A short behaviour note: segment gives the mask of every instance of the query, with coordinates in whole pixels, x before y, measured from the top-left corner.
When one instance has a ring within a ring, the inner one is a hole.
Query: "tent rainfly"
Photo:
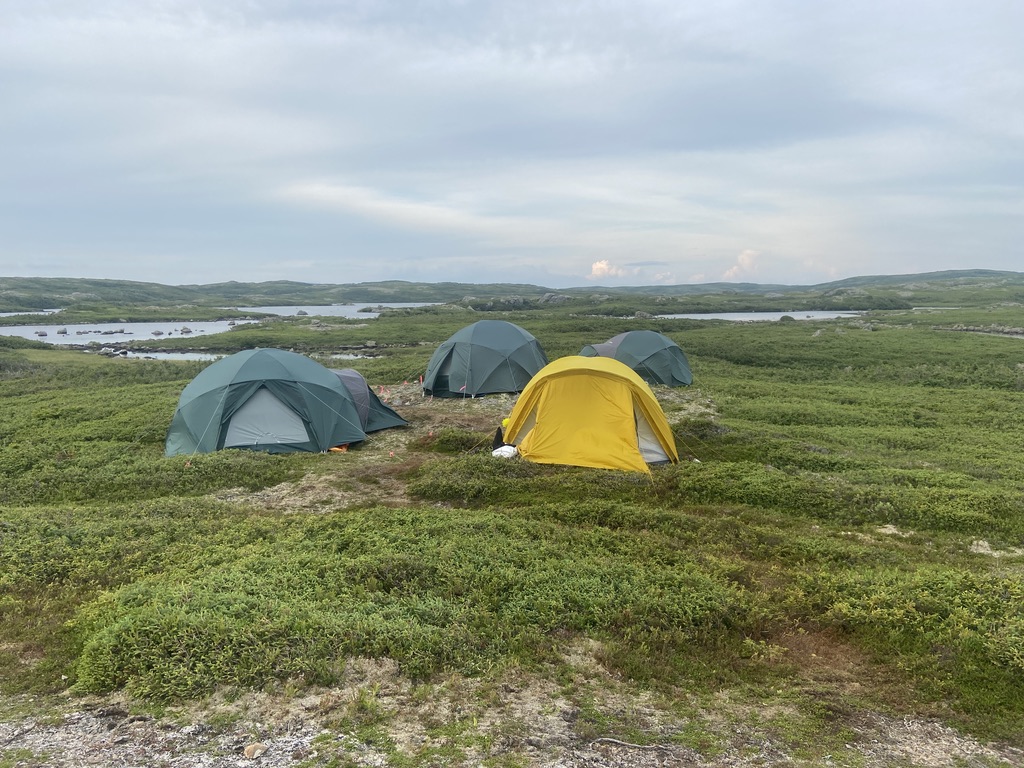
[[[256,349],[240,352],[221,359],[201,371],[183,390],[166,438],[165,451],[166,456],[210,452],[224,448],[241,448],[278,453],[305,451],[320,452],[335,446],[361,441],[366,437],[352,396],[334,373],[308,357],[279,349]]]
[[[615,359],[627,365],[649,384],[660,384],[673,387],[690,385],[693,379],[691,370],[686,355],[674,341],[660,333],[650,330],[636,330],[617,335],[605,343],[585,346],[579,354],[588,357],[606,357]]]
[[[511,322],[495,320],[483,320],[461,329],[436,349],[429,361],[422,385],[425,394],[441,397],[469,397],[488,394],[521,392],[534,374],[547,364],[548,360],[538,341],[529,333]]]
[[[523,391],[514,407],[504,434],[504,442],[516,446],[520,455],[526,460],[542,463],[649,472],[648,464],[679,461],[674,438],[663,411],[649,386],[626,365],[610,358],[571,356],[556,360],[540,370]]]
[[[332,369],[332,371],[345,386],[351,395],[356,406],[363,432],[369,433],[393,427],[405,426],[409,423],[392,409],[381,401],[368,385],[364,377],[357,371],[353,369]]]

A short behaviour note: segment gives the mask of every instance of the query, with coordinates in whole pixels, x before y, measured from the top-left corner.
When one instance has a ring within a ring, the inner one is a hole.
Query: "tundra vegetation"
[[[675,339],[691,359],[695,385],[684,389],[656,388],[684,460],[642,475],[492,459],[490,438],[513,402],[510,396],[447,400],[421,398],[417,382],[435,345],[483,313],[460,303],[386,313],[372,321],[309,317],[269,320],[201,340],[211,352],[272,345],[318,356],[358,352],[354,366],[412,425],[376,434],[342,454],[272,456],[243,450],[165,459],[162,443],[181,390],[207,362],[109,359],[0,336],[0,692],[9,697],[124,695],[139,709],[154,711],[256,690],[283,697],[340,686],[355,659],[389,660],[421,701],[452,680],[476,680],[478,699],[460,713],[427,725],[429,747],[401,748],[389,734],[390,711],[369,687],[325,721],[379,747],[393,765],[454,764],[496,735],[477,725],[499,710],[502,687],[538,679],[573,707],[578,738],[614,738],[641,745],[675,742],[709,756],[726,749],[738,723],[813,765],[856,739],[854,724],[868,712],[937,720],[984,741],[1024,748],[1024,337],[1004,333],[1024,324],[1020,303],[991,301],[990,292],[930,288],[927,299],[959,308],[876,310],[855,318],[759,323],[624,317],[606,314],[606,301],[579,299],[512,310],[498,300],[486,315],[514,321],[536,335],[552,360],[635,327],[653,328]],[[625,690],[660,713],[658,724],[622,702]],[[506,717],[503,736],[514,744],[523,726]],[[653,309],[651,297],[635,296],[615,302]],[[513,748],[492,765],[520,765]]]

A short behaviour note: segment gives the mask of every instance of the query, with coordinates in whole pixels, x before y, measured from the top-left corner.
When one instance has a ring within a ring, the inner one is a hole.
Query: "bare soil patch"
[[[517,671],[483,680],[452,677],[417,686],[399,676],[390,660],[352,659],[343,686],[289,696],[285,693],[221,692],[205,701],[151,716],[122,698],[12,701],[23,711],[38,705],[34,714],[0,717],[0,765],[64,768],[151,766],[201,768],[252,765],[270,768],[329,766],[447,765],[452,766],[504,765],[543,768],[605,768],[689,766],[701,768],[834,765],[879,768],[1023,765],[1024,755],[1020,750],[981,743],[934,721],[860,711],[837,715],[836,728],[845,728],[846,739],[832,754],[804,756],[779,733],[778,722],[796,714],[791,705],[777,702],[754,708],[723,693],[698,706],[682,706],[633,688],[602,672],[585,649],[573,658],[580,681],[604,675],[593,687],[595,708],[630,725],[642,738],[598,729],[549,677]]]

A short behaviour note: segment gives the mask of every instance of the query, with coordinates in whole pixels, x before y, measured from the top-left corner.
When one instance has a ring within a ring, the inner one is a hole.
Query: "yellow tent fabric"
[[[674,439],[664,414],[650,387],[626,365],[612,358],[569,356],[555,361],[542,368],[530,381],[520,396],[510,416],[504,439],[507,443],[516,445],[521,456],[533,462],[650,472],[640,446],[645,439],[668,461],[679,461]]]

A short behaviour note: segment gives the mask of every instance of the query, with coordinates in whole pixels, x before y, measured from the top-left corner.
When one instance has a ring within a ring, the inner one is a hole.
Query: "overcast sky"
[[[1024,271],[1024,3],[1017,0],[508,0],[349,0],[0,0],[0,275],[118,278],[176,284],[287,279],[323,284],[386,280],[534,283],[552,287],[731,281],[809,285],[849,276],[970,268]]]

